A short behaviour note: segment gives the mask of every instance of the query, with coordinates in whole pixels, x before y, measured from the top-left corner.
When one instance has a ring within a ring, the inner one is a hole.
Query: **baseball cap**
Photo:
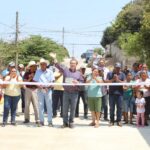
[[[113,67],[120,68],[121,68],[121,64],[119,62],[115,63],[115,66]]]
[[[10,62],[9,65],[11,67],[15,67],[15,63],[14,62]]]
[[[86,67],[87,66],[83,65],[79,68],[81,69],[85,69]]]
[[[24,65],[23,64],[19,64],[20,69],[21,68],[24,68]]]

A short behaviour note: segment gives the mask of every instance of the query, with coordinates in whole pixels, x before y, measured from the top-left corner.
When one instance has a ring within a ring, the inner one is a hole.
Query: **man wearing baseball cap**
[[[109,97],[110,113],[110,126],[114,125],[114,120],[115,106],[116,104],[117,112],[117,125],[121,127],[122,126],[121,122],[122,114],[122,109],[123,93],[123,86],[109,86]],[[125,77],[126,78],[124,73],[122,72],[121,71],[121,65],[118,61],[114,66],[114,68],[113,72],[110,72],[108,73],[106,82],[111,83],[121,83],[125,81]]]
[[[11,62],[9,63],[7,68],[1,72],[1,75],[4,77],[8,75],[12,68],[15,68],[15,63],[13,62]]]

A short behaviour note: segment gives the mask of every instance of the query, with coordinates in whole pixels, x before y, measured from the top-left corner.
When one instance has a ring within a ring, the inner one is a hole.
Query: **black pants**
[[[22,112],[24,112],[25,108],[25,89],[23,88],[21,88],[21,94],[22,106]]]
[[[56,116],[57,114],[57,110],[59,102],[60,102],[61,113],[60,116],[62,116],[63,112],[63,108],[62,110],[63,106],[62,108],[63,104],[63,91],[59,90],[54,90],[53,93],[53,116]]]
[[[74,115],[78,116],[79,114],[79,105],[80,99],[81,97],[84,105],[84,115],[85,117],[88,113],[88,105],[87,101],[86,92],[84,91],[79,91],[78,99],[76,109],[76,114]]]

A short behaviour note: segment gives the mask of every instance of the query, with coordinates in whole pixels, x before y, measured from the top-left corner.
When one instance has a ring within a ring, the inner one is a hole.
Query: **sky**
[[[68,49],[70,56],[74,56],[78,58],[80,57],[82,53],[89,49],[93,49],[99,47],[100,47],[100,42],[104,31],[106,27],[110,26],[111,22],[115,20],[116,16],[127,3],[131,2],[131,0],[12,0],[1,0],[0,11],[0,38],[6,40],[10,41],[14,40],[15,34],[15,19],[16,11],[20,12],[19,13],[19,30],[20,32],[19,37],[19,41],[31,35],[41,35],[45,37],[49,37],[61,45],[63,41],[63,27],[64,29],[64,46]]]

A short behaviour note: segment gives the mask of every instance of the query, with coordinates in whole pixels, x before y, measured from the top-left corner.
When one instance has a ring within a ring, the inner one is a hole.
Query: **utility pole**
[[[16,26],[15,39],[16,53],[15,63],[16,65],[16,70],[18,67],[18,54],[19,56],[18,52],[19,54],[18,49],[18,42],[19,28],[19,22],[18,17],[19,13],[17,11],[16,14]]]
[[[74,56],[74,44],[72,44],[72,59]]]
[[[63,26],[62,33],[62,45],[64,48],[64,38],[65,30]]]

